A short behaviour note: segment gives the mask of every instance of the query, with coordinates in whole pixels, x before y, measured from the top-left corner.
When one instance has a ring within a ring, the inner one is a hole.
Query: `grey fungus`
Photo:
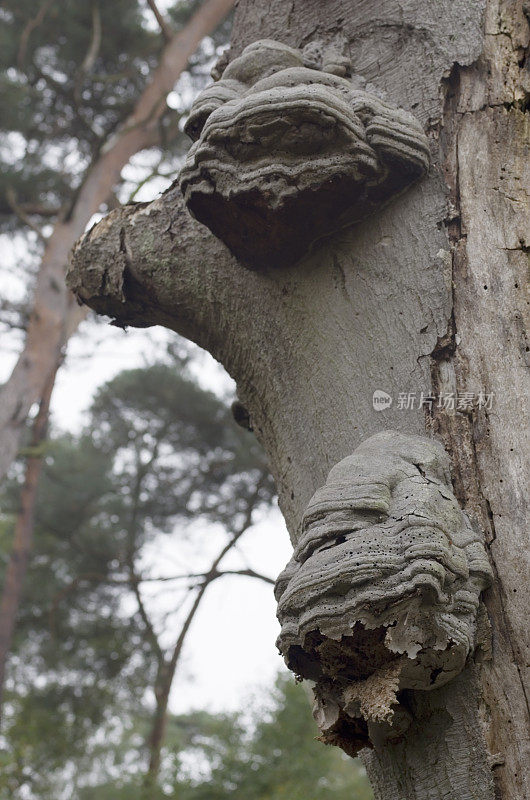
[[[423,437],[385,431],[366,439],[353,453],[332,468],[326,482],[311,498],[302,522],[301,535],[291,560],[277,580],[276,594],[281,632],[277,644],[290,670],[315,683],[315,715],[324,742],[338,745],[352,755],[377,737],[396,738],[409,725],[410,713],[400,701],[403,690],[429,691],[445,684],[461,671],[476,647],[480,594],[493,579],[482,536],[460,508],[451,486],[448,457],[440,443]]]
[[[347,60],[334,49],[305,48],[303,52],[272,40],[260,40],[246,47],[242,54],[225,67],[219,80],[201,93],[193,105],[185,130],[194,141],[181,173],[180,184],[188,210],[226,244],[243,265],[256,269],[285,267],[298,261],[325,237],[368,216],[423,175],[429,167],[429,144],[418,121],[411,115],[364,89],[358,75],[350,78]]]

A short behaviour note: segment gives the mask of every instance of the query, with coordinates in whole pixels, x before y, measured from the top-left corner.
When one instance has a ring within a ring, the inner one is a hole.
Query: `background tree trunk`
[[[334,464],[352,452],[362,439],[384,428],[440,436],[453,459],[455,491],[461,504],[486,534],[497,582],[485,596],[492,629],[492,650],[481,670],[472,662],[458,678],[436,691],[413,693],[413,723],[399,744],[376,746],[363,754],[378,799],[391,800],[485,800],[523,800],[530,795],[527,773],[529,717],[524,688],[523,574],[522,441],[523,364],[521,286],[528,245],[524,156],[528,146],[528,22],[519,3],[510,0],[410,2],[353,0],[272,2],[266,7],[251,0],[238,3],[231,56],[256,39],[268,37],[299,47],[316,40],[339,47],[350,55],[354,70],[384,92],[391,102],[414,112],[432,140],[433,165],[429,176],[368,220],[331,238],[319,251],[283,271],[260,273],[245,270],[216,238],[189,217],[175,187],[140,213],[124,208],[79,244],[71,283],[81,298],[99,311],[132,325],[164,324],[197,341],[223,363],[238,383],[238,393],[270,458],[283,512],[295,544],[306,503]],[[442,391],[495,393],[493,409],[449,411],[432,404],[404,411],[396,401],[400,393],[421,393],[429,395]],[[374,411],[371,394],[380,388],[395,398],[391,409]]]
[[[6,571],[0,604],[0,724],[2,719],[3,697],[7,659],[12,645],[14,631],[26,574],[32,549],[35,513],[39,480],[42,468],[49,415],[50,403],[56,372],[60,364],[56,364],[44,389],[38,412],[33,423],[27,457],[24,482],[20,496],[20,508],[17,516],[12,550]]]

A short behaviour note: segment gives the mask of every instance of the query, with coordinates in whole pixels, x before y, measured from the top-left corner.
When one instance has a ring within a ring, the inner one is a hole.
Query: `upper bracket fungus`
[[[349,63],[334,50],[309,45],[303,52],[272,40],[261,40],[250,45],[223,70],[221,79],[201,93],[193,105],[185,130],[194,141],[179,179],[188,210],[222,240],[243,264],[258,269],[294,264],[322,238],[365,217],[424,174],[429,166],[429,143],[417,120],[409,113],[394,106],[361,87],[363,79],[358,76],[348,79]]]
[[[397,737],[410,722],[410,713],[402,702],[402,690],[430,690],[440,687],[461,671],[475,647],[480,592],[491,583],[492,575],[481,534],[474,529],[451,489],[448,457],[440,444],[427,438],[386,431],[368,438],[350,455],[331,469],[326,484],[314,493],[303,519],[301,536],[291,560],[277,581],[278,617],[282,628],[277,644],[291,671],[315,682],[316,715],[323,741],[338,744],[351,754],[370,743],[374,736]]]

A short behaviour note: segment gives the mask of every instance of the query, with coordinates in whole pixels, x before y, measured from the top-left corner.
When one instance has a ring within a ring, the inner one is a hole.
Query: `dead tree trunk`
[[[528,251],[528,22],[519,3],[508,0],[368,3],[358,0],[272,2],[268,7],[251,0],[238,4],[229,66],[219,83],[197,103],[187,128],[196,140],[180,181],[188,206],[216,235],[190,217],[177,185],[146,208],[116,210],[78,244],[70,281],[80,300],[130,326],[166,325],[208,349],[233,375],[253,429],[267,451],[296,554],[278,584],[284,653],[299,672],[320,681],[320,720],[324,739],[355,753],[360,747],[378,799],[390,800],[523,800],[530,795],[527,771],[530,727],[525,693],[526,641],[523,493],[523,273]],[[442,441],[452,461],[452,487],[442,451],[433,441]],[[493,585],[484,593],[487,615],[477,599],[493,573]],[[265,42],[240,53],[254,41],[268,37],[291,47]]]

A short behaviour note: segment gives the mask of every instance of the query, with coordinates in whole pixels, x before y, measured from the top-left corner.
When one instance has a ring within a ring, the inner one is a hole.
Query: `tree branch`
[[[185,207],[179,188],[174,186],[151,203],[126,205],[112,212],[79,240],[74,249],[67,282],[79,301],[88,305],[97,312],[114,318],[118,324],[139,327],[162,324],[197,341],[205,335],[208,339],[215,335],[215,323],[209,314],[208,288],[204,279],[210,266],[220,273],[219,283],[225,286],[223,293],[242,291],[244,296],[244,283],[253,277],[243,270],[227,248],[204,227],[192,218]],[[128,285],[124,291],[126,276]]]
[[[56,217],[61,211],[61,206],[49,206],[42,203],[34,202],[25,202],[18,205],[19,207],[26,215],[34,215],[47,218]]]
[[[157,702],[152,728],[148,740],[150,754],[149,765],[144,781],[144,788],[149,789],[153,788],[156,782],[160,766],[161,750],[165,728],[169,696],[179,658],[181,654],[187,634],[204,595],[209,585],[225,573],[218,571],[218,566],[224,557],[237,542],[252,523],[252,517],[263,485],[268,477],[267,473],[262,473],[251,496],[248,500],[242,523],[212,563],[210,569],[205,573],[203,581],[198,590],[192,605],[184,621],[179,635],[172,652],[171,659],[165,662],[163,670],[159,670],[155,694]]]
[[[0,480],[2,479],[16,454],[25,420],[31,406],[42,394],[43,388],[68,337],[84,314],[71,309],[71,297],[64,286],[64,275],[70,251],[76,240],[83,232],[91,217],[107,199],[114,186],[119,182],[122,169],[136,152],[152,145],[160,117],[165,112],[167,95],[200,42],[224,17],[233,5],[234,0],[206,0],[189,21],[171,40],[163,50],[158,68],[154,70],[131,115],[106,143],[85,179],[66,218],[58,222],[47,242],[38,275],[33,306],[29,321],[25,345],[10,377],[0,390]]]
[[[30,36],[33,31],[34,30],[41,25],[47,12],[53,4],[54,0],[47,0],[40,8],[35,17],[29,20],[24,29],[21,36],[17,58],[17,65],[19,69],[23,69],[24,63],[26,58],[27,48]]]
[[[191,573],[169,576],[151,576],[147,577],[141,576],[139,578],[140,583],[155,583],[172,582],[182,580],[189,580],[193,579],[198,581],[202,580],[209,575],[209,572],[202,572],[200,573]],[[227,575],[241,575],[256,578],[268,583],[274,585],[275,579],[271,578],[256,571],[250,568],[236,570],[226,570],[216,571],[215,577],[218,578]]]
[[[159,662],[163,660],[164,656],[151,620],[146,610],[140,590],[140,580],[133,571],[130,576],[129,584],[132,589],[136,599],[140,616],[144,625],[147,637],[152,648]]]
[[[100,49],[102,36],[101,16],[98,4],[95,1],[92,6],[92,34],[88,50],[76,76],[74,88],[74,97],[76,104],[80,104],[82,85],[86,77],[91,70],[95,62]]]
[[[275,585],[275,579],[255,571],[251,569],[243,569],[241,570],[224,570],[218,573],[217,577],[222,577],[226,575],[239,575],[246,576],[258,579],[263,581],[273,586]]]
[[[169,23],[164,17],[159,10],[155,1],[156,0],[146,0],[153,13],[158,23],[161,30],[162,35],[166,42],[170,41],[173,35],[173,30]]]
[[[12,550],[6,571],[0,604],[0,722],[1,716],[6,664],[13,638],[18,610],[33,546],[35,511],[39,481],[42,469],[43,455],[42,445],[46,436],[49,418],[50,402],[56,374],[61,361],[57,361],[54,372],[50,376],[41,399],[38,412],[33,423],[30,444],[30,453],[27,459],[24,482],[20,496],[20,508],[17,516]]]
[[[236,544],[252,523],[252,517],[255,510],[260,491],[267,478],[267,474],[263,473],[257,483],[255,490],[248,501],[243,521],[227,543],[213,561],[209,570],[205,573],[204,578],[193,604],[185,620],[173,651],[169,666],[168,678],[170,682],[167,688],[168,696],[171,683],[187,632],[207,588],[212,582],[225,574],[217,569],[219,565],[225,556]]]
[[[144,624],[147,637],[159,664],[164,663],[164,655],[154,628],[152,621],[147,612],[140,590],[140,578],[137,574],[135,562],[136,550],[136,540],[140,502],[140,496],[143,483],[158,455],[159,445],[168,426],[163,426],[160,432],[159,437],[155,443],[149,459],[144,465],[137,454],[136,463],[136,475],[132,497],[133,503],[127,533],[127,550],[125,564],[129,573],[129,584],[135,596],[141,618]]]

